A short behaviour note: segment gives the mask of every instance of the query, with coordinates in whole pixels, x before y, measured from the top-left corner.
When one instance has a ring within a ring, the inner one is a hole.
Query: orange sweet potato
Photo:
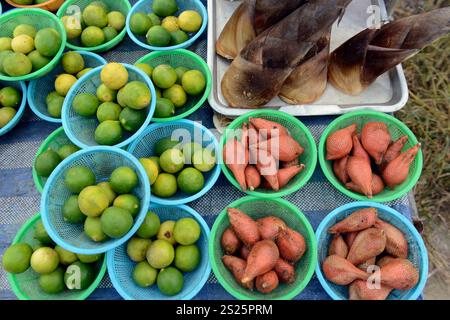
[[[391,255],[395,257],[407,259],[408,255],[408,243],[403,233],[399,229],[388,223],[378,218],[375,224],[375,227],[383,230],[386,236],[386,251]]]
[[[288,261],[292,262],[296,262],[300,260],[306,250],[306,245],[304,237],[299,233],[289,228],[280,231],[277,239],[277,243],[280,253],[281,257]]]
[[[279,284],[279,281],[277,275],[274,271],[270,271],[262,275],[257,276],[256,279],[255,283],[256,289],[260,292],[264,294],[267,294],[271,292],[277,288]]]
[[[347,162],[347,171],[351,181],[363,191],[363,194],[370,198],[372,197],[372,171],[370,163],[363,158],[351,156]]]
[[[346,243],[348,248],[350,248],[352,245],[354,241],[354,240],[359,232],[360,231],[357,231],[353,232],[349,232],[344,234],[344,239]]]
[[[245,170],[245,173],[246,183],[249,190],[253,191],[258,188],[261,184],[261,177],[257,169],[252,165],[248,165]]]
[[[245,168],[247,167],[249,160],[249,154],[247,149],[235,138],[228,140],[225,145],[223,149],[223,160],[228,168],[230,169],[241,187],[242,191],[246,191],[247,187],[245,179]]]
[[[340,233],[360,231],[368,228],[374,225],[376,221],[377,215],[377,209],[373,208],[366,208],[355,211],[347,217],[336,224],[329,229],[328,232],[333,234],[336,233]]]
[[[258,276],[271,271],[274,267],[279,257],[279,252],[278,248],[274,242],[270,240],[263,240],[256,243],[251,249],[249,255],[247,259],[247,264],[242,280],[242,282],[246,283],[251,281]]]
[[[221,245],[223,249],[226,254],[231,255],[235,254],[240,248],[242,244],[240,240],[238,238],[235,233],[231,228],[227,228],[223,233],[221,239]]]
[[[274,270],[276,273],[280,282],[290,284],[294,282],[296,277],[296,274],[294,266],[286,261],[282,259],[278,259],[276,264],[274,268]]]
[[[352,139],[353,143],[353,145],[352,156],[356,157],[360,157],[364,159],[368,162],[370,163],[370,159],[369,155],[366,151],[361,144],[359,139],[357,135],[353,135]]]
[[[409,171],[410,165],[414,160],[421,147],[420,143],[415,146],[409,149],[401,154],[396,158],[387,164],[387,165],[383,171],[382,176],[386,184],[390,188],[394,188],[398,185],[403,183],[407,179]]]
[[[347,162],[349,157],[348,156],[344,156],[344,157],[333,161],[333,170],[336,176],[341,182],[345,184],[345,183],[349,182],[350,178],[349,178],[347,170]]]
[[[267,150],[276,160],[287,162],[292,161],[299,157],[304,152],[304,148],[294,139],[291,136],[285,135],[281,136],[273,137],[266,141],[260,141],[257,147],[261,149]]]
[[[222,261],[227,269],[230,270],[236,280],[239,284],[245,288],[252,290],[254,286],[254,281],[242,282],[242,278],[244,274],[247,265],[246,261],[234,256],[226,255],[222,256]]]
[[[359,269],[347,260],[346,259],[336,255],[332,255],[327,257],[324,261],[322,265],[322,269],[325,277],[330,281],[336,284],[341,285],[347,285],[358,279],[367,280],[369,276],[369,274]]]
[[[244,246],[243,246],[240,248],[239,255],[242,259],[247,260],[248,256],[250,252],[250,249],[248,247]]]
[[[287,129],[282,125],[278,123],[268,120],[260,118],[249,118],[250,123],[258,130],[260,135],[267,137],[268,140],[272,137],[278,136],[289,135],[289,133]]]
[[[360,280],[356,280],[350,284],[349,289],[349,300],[386,300],[392,290],[393,289],[386,286],[381,285],[379,289],[373,288],[369,288],[367,281]]]
[[[274,191],[278,191],[280,189],[279,185],[278,176],[278,171],[277,162],[273,156],[266,150],[262,150],[250,147],[250,152],[252,155],[252,159],[256,159],[256,167],[260,174],[262,176],[268,181]]]
[[[389,263],[396,258],[394,257],[389,255],[385,255],[387,256],[384,256],[378,259],[376,263],[380,268]]]
[[[328,255],[337,255],[343,258],[346,258],[348,254],[348,248],[343,238],[340,234],[335,234],[330,244],[328,252]]]
[[[285,186],[297,175],[305,168],[305,164],[300,164],[300,165],[279,169],[278,174],[278,176],[279,188],[283,188]]]
[[[386,152],[383,157],[381,167],[385,168],[387,164],[396,158],[400,155],[403,148],[408,141],[408,136],[402,136],[402,137],[395,141],[390,144]]]
[[[380,176],[377,175],[373,173],[372,176],[372,195],[376,195],[380,193],[384,190],[385,186],[383,181]],[[348,189],[361,194],[364,194],[360,186],[356,185],[354,182],[351,181],[345,184],[345,185]]]
[[[357,124],[352,125],[347,127],[336,131],[332,133],[327,137],[326,144],[326,160],[334,160],[342,158],[350,154],[353,146],[352,135],[357,131]]]
[[[237,236],[245,245],[249,246],[253,245],[260,240],[260,236],[257,224],[253,219],[238,209],[234,208],[228,208],[227,211],[229,219],[234,231]]]
[[[262,240],[276,240],[276,239],[281,231],[287,228],[287,227],[284,221],[277,217],[273,216],[266,216],[268,217],[261,218],[257,220],[256,221],[260,235]]]
[[[376,164],[381,164],[382,159],[388,148],[391,141],[391,136],[389,132],[386,124],[382,122],[369,122],[364,125],[361,132],[361,141],[364,148],[371,157],[375,160]]]
[[[382,267],[381,267],[380,271],[381,283],[392,288],[400,290],[410,290],[418,283],[419,279],[419,272],[410,261],[406,259],[396,258],[391,261]]]
[[[347,258],[348,261],[355,265],[358,265],[382,253],[386,246],[386,236],[383,230],[376,228],[369,228],[360,232],[359,232],[349,250]]]

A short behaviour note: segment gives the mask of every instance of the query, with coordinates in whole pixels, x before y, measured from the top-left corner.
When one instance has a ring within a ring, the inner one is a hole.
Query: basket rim
[[[101,52],[106,51],[119,44],[124,38],[126,34],[126,27],[124,27],[118,34],[116,37],[109,41],[100,45],[92,47],[87,47],[79,46],[72,44],[67,40],[66,47],[72,50],[76,50],[92,52]],[[62,18],[68,7],[79,1],[80,0],[66,0],[61,6],[56,13],[58,20]],[[127,9],[127,13],[123,15],[126,17],[128,13],[129,13],[131,9],[131,5],[128,0],[115,0],[120,1],[126,5]]]
[[[207,99],[210,94],[212,87],[212,76],[209,67],[205,61],[198,55],[191,51],[184,49],[175,49],[177,50],[165,51],[154,51],[142,57],[135,62],[137,63],[147,63],[148,61],[158,57],[167,55],[176,54],[187,56],[195,61],[203,70],[206,75],[206,86],[203,95],[199,99],[195,105],[188,110],[182,113],[172,117],[164,118],[152,118],[152,122],[168,122],[176,120],[182,119],[190,115],[199,109],[204,103]]]
[[[310,240],[311,246],[307,249],[311,250],[311,262],[303,279],[293,286],[291,292],[276,298],[282,300],[291,300],[300,294],[305,288],[308,285],[314,274],[318,258],[317,243],[313,228],[308,219],[300,209],[290,202],[281,198],[267,199],[251,196],[246,196],[234,201],[228,205],[220,212],[215,221],[211,230],[211,234],[208,243],[208,247],[210,254],[210,261],[213,273],[223,288],[234,297],[241,300],[253,300],[254,298],[238,292],[230,285],[228,283],[219,272],[217,263],[214,257],[214,243],[216,238],[220,236],[217,232],[219,226],[227,217],[227,213],[226,209],[231,207],[233,208],[237,207],[241,204],[256,201],[276,202],[278,204],[289,208],[295,216],[304,226],[308,234],[302,235]]]
[[[400,198],[409,192],[416,184],[420,178],[423,167],[423,154],[422,149],[420,149],[414,161],[417,161],[417,165],[415,171],[409,173],[412,177],[408,184],[401,189],[397,188],[393,190],[389,190],[389,194],[385,195],[375,195],[370,199],[365,196],[349,190],[343,186],[341,182],[336,178],[334,173],[327,169],[327,163],[330,161],[325,159],[326,138],[330,135],[341,122],[353,117],[368,116],[378,118],[383,121],[395,125],[402,131],[404,135],[407,135],[410,142],[415,145],[419,142],[414,134],[404,123],[392,116],[378,111],[368,110],[362,110],[348,113],[341,116],[332,121],[327,127],[321,136],[318,149],[319,163],[322,170],[328,181],[338,190],[345,195],[355,200],[362,201],[369,201],[382,203],[392,201]]]
[[[103,69],[104,65],[102,65],[93,69],[81,77],[71,88],[66,96],[62,110],[62,124],[66,134],[73,143],[82,149],[86,148],[100,146],[96,145],[90,146],[80,141],[76,135],[72,131],[69,125],[69,111],[72,107],[73,95],[76,90],[93,76],[98,74]],[[146,119],[139,129],[128,138],[117,144],[111,147],[116,147],[121,148],[125,147],[134,141],[148,126],[153,116],[156,105],[156,93],[155,88],[150,78],[142,71],[138,68],[132,65],[124,63],[120,63],[129,71],[132,71],[138,74],[141,78],[145,79],[143,81],[150,90],[151,92],[151,101],[148,107],[149,109]]]
[[[38,80],[33,80],[29,82],[28,92],[27,97],[27,101],[29,105],[31,110],[33,111],[35,115],[44,120],[49,122],[56,123],[62,123],[62,119],[54,118],[46,115],[40,112],[35,101],[35,93],[37,84],[42,81],[42,78]],[[93,58],[104,65],[107,63],[106,59],[95,53],[84,51],[72,51],[70,50],[63,53],[70,52],[75,52],[80,54],[80,55]]]
[[[97,289],[106,272],[107,266],[106,255],[104,255],[102,264],[100,269],[95,279],[87,289],[83,290],[76,299],[79,300],[84,300],[89,297],[92,292]],[[12,244],[15,244],[21,241],[25,234],[41,217],[40,213],[38,213],[32,217],[25,222],[21,227],[14,238]],[[8,273],[7,278],[13,292],[19,300],[30,300],[30,298],[20,290],[19,286],[17,282],[16,275]]]
[[[240,116],[231,122],[229,126],[226,129],[220,140],[219,147],[219,153],[221,170],[232,185],[240,191],[243,192],[233,175],[226,165],[223,159],[223,147],[228,139],[227,134],[227,130],[238,128],[238,124],[244,120],[247,121],[249,117],[273,116],[285,119],[294,124],[304,133],[308,142],[311,146],[307,151],[310,153],[312,165],[307,167],[302,171],[304,175],[303,179],[299,181],[295,184],[288,188],[286,187],[281,188],[279,191],[267,193],[256,191],[252,191],[248,189],[245,193],[252,196],[269,199],[277,198],[286,196],[298,191],[307,184],[313,175],[317,165],[317,146],[310,130],[298,119],[293,116],[277,110],[255,110]]]
[[[413,289],[409,290],[410,294],[407,300],[416,300],[421,294],[426,284],[429,266],[428,255],[427,250],[422,238],[412,223],[406,217],[396,210],[386,205],[370,201],[362,201],[358,202],[353,202],[339,207],[330,212],[319,225],[316,231],[317,244],[320,245],[319,240],[322,234],[326,232],[325,227],[330,221],[343,212],[351,209],[355,209],[367,207],[373,207],[379,210],[381,210],[401,221],[407,228],[417,242],[419,247],[420,261],[422,267],[419,271],[420,279],[417,285]],[[322,272],[320,263],[317,263],[315,272],[318,279],[323,288],[333,300],[342,300],[342,298],[334,292],[334,291],[329,285]]]
[[[0,80],[9,81],[14,81],[31,80],[39,78],[54,69],[55,65],[59,62],[61,56],[65,49],[67,40],[67,36],[64,27],[61,22],[55,15],[48,11],[38,8],[32,8],[28,9],[22,8],[17,8],[0,15],[0,24],[6,20],[15,19],[16,16],[24,14],[32,13],[37,15],[41,15],[55,22],[59,30],[57,30],[61,38],[61,44],[59,49],[55,56],[51,59],[49,63],[40,69],[26,75],[15,77],[11,77],[0,74]]]
[[[116,262],[114,258],[115,251],[119,249],[119,247],[115,248],[115,249],[108,251],[106,255],[107,265],[108,274],[113,285],[113,286],[122,298],[126,300],[134,300],[123,288],[121,284],[118,280],[116,275],[114,266]],[[184,204],[182,205],[177,205],[172,207],[185,211],[197,220],[200,224],[203,233],[205,232],[204,236],[206,237],[208,243],[210,236],[210,229],[203,217],[196,211],[190,207]],[[209,259],[208,259],[206,268],[200,281],[193,286],[192,290],[187,294],[180,300],[190,300],[196,296],[204,286],[209,277],[211,270],[211,265]],[[163,205],[152,204],[149,208],[150,212],[153,209],[167,207]],[[202,249],[204,250],[208,250],[208,247]]]
[[[10,121],[2,128],[0,128],[0,136],[1,136],[7,133],[13,129],[20,121],[24,113],[26,106],[27,102],[26,104],[27,88],[26,83],[23,81],[17,81],[17,83],[19,83],[22,93],[22,100],[20,105],[18,109],[17,110],[16,114],[11,121]]]
[[[200,0],[193,0],[197,5],[200,9],[200,14],[202,17],[202,24],[199,30],[190,38],[186,41],[180,44],[171,46],[162,47],[152,46],[145,43],[139,40],[133,33],[130,28],[130,24],[131,16],[136,12],[138,7],[149,0],[140,0],[132,7],[127,16],[126,23],[126,30],[129,36],[133,42],[139,46],[148,50],[155,51],[165,51],[186,48],[192,45],[203,33],[206,29],[208,22],[208,16],[206,8]]]
[[[43,8],[54,3],[61,1],[62,0],[48,0],[45,2],[37,4],[29,5],[22,5],[18,4],[11,0],[6,0],[7,3],[12,6],[18,8]],[[1,9],[1,5],[0,3],[0,7]]]
[[[211,131],[200,123],[191,120],[185,119],[175,121],[163,123],[156,123],[149,126],[129,145],[127,151],[132,154],[143,137],[156,130],[163,127],[181,125],[185,124],[200,129],[202,133],[208,135],[214,145],[214,149],[217,156],[219,148],[217,139]],[[186,204],[195,200],[201,197],[205,194],[214,186],[218,179],[220,175],[220,167],[217,162],[215,166],[210,172],[210,176],[209,181],[207,181],[202,189],[197,193],[193,195],[187,196],[181,199],[177,200],[172,200],[169,198],[160,198],[153,194],[151,196],[151,201],[156,204],[163,205],[167,205],[171,206],[176,205]]]
[[[43,191],[40,203],[41,213],[43,223],[48,233],[52,240],[65,249],[78,254],[95,254],[104,253],[122,244],[132,237],[143,222],[150,203],[150,185],[147,176],[143,167],[135,157],[126,151],[116,147],[100,146],[96,146],[81,150],[71,155],[65,159],[57,166],[48,179]],[[133,227],[123,237],[115,239],[111,239],[110,243],[106,244],[102,243],[96,243],[96,248],[88,249],[78,247],[69,243],[56,232],[54,231],[48,215],[47,205],[49,201],[48,197],[50,189],[53,185],[58,175],[67,168],[67,166],[77,159],[81,158],[87,154],[93,153],[114,153],[129,160],[133,164],[139,179],[144,185],[144,196],[141,200],[142,204],[140,211],[134,220]]]

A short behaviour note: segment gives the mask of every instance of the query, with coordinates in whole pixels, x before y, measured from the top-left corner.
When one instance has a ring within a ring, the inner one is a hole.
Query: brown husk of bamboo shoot
[[[239,54],[225,73],[221,84],[223,96],[231,107],[248,108],[254,108],[265,104],[279,93],[284,82],[300,63],[310,50],[317,42],[327,32],[334,22],[343,12],[350,0],[317,0],[305,4],[278,23],[262,33],[245,48]]]
[[[382,26],[380,30],[372,29],[366,29],[347,41],[331,54],[328,74],[330,82],[338,89],[350,95],[358,95],[376,80],[379,76],[415,54],[427,45],[450,31],[450,7],[446,7],[401,19]]]

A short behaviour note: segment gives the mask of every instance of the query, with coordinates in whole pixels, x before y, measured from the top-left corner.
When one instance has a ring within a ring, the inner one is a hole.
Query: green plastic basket
[[[39,78],[45,75],[54,69],[64,51],[66,44],[66,33],[63,25],[59,19],[55,15],[48,11],[41,9],[16,9],[0,15],[0,37],[12,37],[13,31],[16,26],[20,24],[29,24],[35,27],[37,30],[49,27],[54,29],[61,35],[61,44],[58,52],[47,65],[40,69],[27,75],[16,77],[11,77],[0,72],[0,80],[11,81],[31,80]]]
[[[155,51],[139,59],[136,63],[145,63],[153,67],[155,67],[161,64],[168,64],[175,68],[182,66],[191,69],[199,70],[204,76],[206,80],[206,86],[203,95],[199,96],[188,96],[188,99],[185,105],[181,108],[176,108],[176,113],[174,116],[167,118],[152,118],[152,122],[168,122],[181,119],[186,117],[198,110],[204,103],[210,94],[212,85],[212,78],[210,70],[205,61],[198,55],[190,51],[183,49],[178,49],[171,51]]]
[[[82,290],[66,290],[58,294],[49,294],[42,291],[39,286],[38,282],[39,274],[38,274],[30,268],[22,274],[12,274],[8,273],[8,280],[15,295],[21,300],[84,300],[96,289],[106,273],[106,259],[104,256],[102,260],[96,263],[96,268],[98,272],[97,276],[93,283],[86,289]],[[32,246],[40,243],[33,237],[35,224],[41,220],[40,214],[38,213],[24,224],[18,232],[12,243],[14,244],[24,242]]]
[[[258,110],[244,114],[233,121],[227,128],[221,139],[219,149],[219,154],[221,158],[220,164],[223,172],[227,178],[236,188],[241,189],[233,174],[225,164],[223,160],[223,148],[227,140],[234,137],[240,138],[240,131],[234,131],[242,128],[242,123],[247,122],[250,117],[255,118],[262,118],[279,123],[287,128],[292,136],[305,150],[299,159],[306,167],[284,187],[277,191],[267,190],[260,188],[253,191],[247,190],[246,193],[250,195],[262,198],[277,198],[286,196],[297,191],[307,183],[313,174],[317,164],[317,147],[310,131],[301,121],[294,117],[283,112],[274,110]]]
[[[86,47],[82,46],[81,42],[79,37],[75,39],[71,39],[67,41],[67,47],[72,50],[86,51],[95,52],[103,52],[107,51],[111,49],[120,43],[124,38],[126,34],[126,26],[120,31],[116,37],[108,42],[102,44],[98,46],[92,47]],[[76,16],[81,15],[82,11],[93,1],[91,0],[66,0],[64,4],[60,8],[57,12],[57,15],[60,20],[64,16]],[[100,0],[105,4],[106,4],[110,11],[120,11],[126,18],[131,8],[131,6],[128,0]]]
[[[299,209],[289,202],[283,199],[264,199],[248,196],[231,203],[228,207],[237,208],[239,209],[254,219],[258,219],[267,216],[272,215],[280,218],[285,221],[290,228],[302,234],[305,239],[307,249],[304,255],[299,262],[295,265],[296,273],[296,279],[294,283],[290,284],[280,284],[278,288],[269,294],[262,294],[255,290],[251,291],[242,287],[237,283],[232,274],[222,263],[221,258],[224,254],[221,244],[221,237],[224,231],[230,225],[227,213],[226,208],[222,211],[216,220],[212,228],[209,240],[208,247],[212,269],[219,282],[224,288],[228,292],[236,298],[244,300],[287,300],[292,299],[301,293],[313,276],[317,261],[317,247],[316,238],[312,226],[304,215]]]
[[[39,192],[42,193],[44,187],[47,180],[47,178],[39,176],[35,168],[35,162],[37,157],[41,154],[49,149],[56,151],[64,145],[69,144],[74,144],[70,140],[66,135],[63,128],[64,127],[60,127],[54,131],[43,141],[38,150],[35,156],[32,169],[33,179],[36,187]]]
[[[364,201],[369,200],[366,196],[352,191],[346,188],[338,179],[335,175],[333,169],[332,161],[326,160],[326,139],[331,133],[355,123],[358,125],[358,131],[360,134],[363,125],[369,122],[385,122],[394,141],[402,136],[407,135],[409,140],[404,147],[403,151],[412,147],[418,143],[417,139],[410,129],[400,121],[392,116],[388,115],[384,113],[375,111],[364,110],[362,111],[352,112],[339,117],[329,124],[322,136],[319,145],[319,160],[322,170],[329,181],[334,187],[347,196],[354,199]],[[410,191],[415,185],[420,177],[423,165],[423,155],[421,149],[410,167],[409,173],[407,179],[401,184],[392,189],[387,188],[380,193],[372,197],[370,201],[379,202],[386,202],[395,200],[401,197]]]

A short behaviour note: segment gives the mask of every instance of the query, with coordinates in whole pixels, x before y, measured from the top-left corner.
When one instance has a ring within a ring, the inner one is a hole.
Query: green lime
[[[39,30],[36,34],[35,39],[35,46],[38,51],[42,55],[46,57],[53,57],[57,54],[60,49],[62,41],[60,34],[56,30],[52,28],[44,28]]]
[[[98,6],[102,8],[107,12],[109,11],[108,5],[105,2],[101,1],[93,1],[89,4],[92,6]]]
[[[60,158],[63,160],[65,159],[74,153],[80,150],[80,148],[72,144],[67,144],[60,147],[57,152]]]
[[[151,78],[153,70],[153,67],[148,64],[144,63],[138,63],[134,65],[146,74]]]
[[[149,159],[145,158],[142,158],[138,160],[140,161],[140,162],[144,168],[148,177],[151,186],[152,185],[153,185],[156,180],[156,179],[159,174],[159,169],[157,163]]]
[[[189,40],[189,36],[182,30],[175,30],[170,33],[171,37],[171,39],[170,44],[174,46],[174,45],[178,45],[183,43]]]
[[[127,84],[129,76],[128,72],[124,65],[120,63],[109,63],[103,67],[100,76],[103,83],[109,88],[115,90],[119,90]]]
[[[150,211],[149,211],[146,216],[143,223],[142,224],[139,228],[137,232],[137,235],[142,238],[149,239],[157,235],[158,231],[160,227],[160,222],[159,218],[154,212]]]
[[[179,30],[178,19],[177,17],[173,16],[167,16],[162,20],[161,25],[164,28],[169,32],[171,33],[175,31]]]
[[[180,85],[182,84],[182,78],[184,74],[188,71],[189,71],[189,69],[185,67],[181,66],[176,68],[175,67],[175,71],[177,75],[177,79],[176,83]]]
[[[187,32],[192,33],[197,32],[201,27],[203,21],[201,15],[197,12],[193,10],[186,10],[181,13],[178,18],[179,20],[179,25],[181,29]]]
[[[27,54],[31,52],[35,49],[34,44],[34,39],[29,36],[24,34],[14,38],[11,43],[12,50],[20,53]]]
[[[118,33],[117,30],[112,27],[108,27],[110,26],[103,28],[102,30],[104,34],[105,38],[105,42],[108,42],[112,40],[117,37]]]
[[[101,84],[97,89],[96,94],[98,99],[102,102],[112,102],[116,100],[117,96],[117,91],[109,88],[104,84]]]
[[[156,14],[152,12],[153,13],[149,13],[148,16],[149,17],[151,21],[153,26],[160,25],[161,25],[161,21],[160,17]]]
[[[198,150],[193,154],[192,159],[192,163],[196,169],[197,169],[202,172],[208,172],[212,170],[215,166],[216,164],[216,157],[213,151],[209,150],[207,147],[203,149]]]
[[[82,190],[78,197],[78,204],[80,209],[86,216],[91,217],[98,217],[108,208],[109,204],[109,199],[107,195],[103,190],[103,189],[97,186],[88,186]]]
[[[64,97],[65,97],[71,88],[77,81],[78,80],[75,76],[68,74],[61,74],[56,78],[55,83],[55,89],[58,94]]]
[[[176,83],[177,79],[177,75],[174,68],[173,68],[169,65],[165,64],[161,64],[154,68],[152,76],[152,79],[156,86],[157,86],[162,89],[167,89],[171,87]]]
[[[42,56],[37,50],[35,50],[31,52],[26,56],[28,57],[32,64],[32,70],[35,71],[36,71],[42,68],[48,64],[51,60],[47,57]]]
[[[56,294],[61,292],[65,289],[64,276],[65,271],[64,271],[62,267],[58,267],[57,269],[50,273],[40,275],[39,278],[38,282],[40,287],[45,293],[52,294]]]
[[[109,181],[114,191],[119,194],[123,194],[130,193],[136,187],[138,183],[138,179],[137,175],[134,170],[128,167],[117,167],[112,173]]]
[[[92,68],[86,68],[84,69],[78,73],[76,74],[78,75],[76,75],[78,79],[79,79],[90,71],[94,69]]]
[[[152,26],[148,31],[146,35],[146,38],[149,45],[160,47],[168,46],[170,44],[171,36],[169,32],[164,28],[161,26]]]
[[[184,106],[185,105],[187,101],[187,97],[186,93],[181,85],[175,84],[173,86],[168,89],[164,90],[163,95],[164,98],[168,99],[174,104],[176,108],[180,108]]]
[[[31,25],[27,24],[20,24],[16,26],[13,31],[13,36],[14,38],[24,34],[29,36],[34,39],[36,35],[37,31],[35,27]]]
[[[64,220],[70,223],[79,224],[77,223],[82,223],[85,221],[86,217],[81,211],[79,208],[78,203],[78,196],[76,195],[71,195],[65,202],[62,209]]]
[[[174,228],[173,235],[177,243],[187,246],[195,243],[199,238],[201,233],[201,229],[199,223],[195,219],[191,218],[182,218],[176,222]]]
[[[134,222],[133,218],[130,212],[124,209],[116,207],[110,207],[104,211],[100,219],[103,232],[107,235],[112,238],[120,238],[126,234],[132,227]]]
[[[177,244],[173,236],[173,232],[174,228],[176,222],[172,220],[167,220],[161,224],[160,228],[157,235],[157,239],[161,240],[165,240],[173,245]]]
[[[156,142],[154,146],[154,152],[158,157],[162,155],[162,153],[166,151],[167,150],[179,147],[180,146],[180,142],[177,140],[171,140],[173,139],[169,136],[161,139]]]
[[[81,38],[81,42],[83,46],[88,47],[95,47],[100,45],[104,43],[106,39],[103,31],[100,27],[90,26],[88,27],[82,31]]]
[[[97,185],[99,187],[100,187],[107,197],[109,201],[109,205],[111,205],[113,203],[117,196],[111,186],[108,182],[102,182]]]
[[[83,166],[78,166],[70,168],[66,171],[65,179],[65,183],[68,189],[73,193],[79,194],[85,187],[89,186],[94,185],[96,180],[95,176],[93,172],[90,168]]]
[[[173,174],[178,172],[183,169],[185,163],[184,162],[184,156],[182,152],[180,150],[176,149],[171,149],[164,151],[162,155],[160,157],[160,165],[162,169],[163,170],[168,173],[172,173]]]
[[[93,26],[101,28],[105,27],[108,23],[108,19],[106,10],[103,7],[95,5],[88,5],[83,11],[82,15],[84,23],[88,26]]]
[[[23,76],[29,74],[32,70],[32,64],[29,58],[25,54],[21,53],[14,52],[9,54],[4,57],[3,62],[3,68],[5,73],[10,76],[13,77]]]
[[[0,128],[2,128],[6,126],[15,116],[17,112],[14,108],[8,107],[3,107],[1,108],[0,109]]]
[[[78,259],[77,255],[57,245],[56,247],[55,245],[55,250],[58,254],[60,263],[64,265],[69,265],[73,263],[78,260]]]
[[[108,238],[106,234],[104,233],[102,229],[100,217],[87,217],[84,223],[84,231],[88,238],[89,237],[92,241],[96,242],[100,242],[104,241]]]
[[[80,53],[72,51],[63,54],[62,59],[62,65],[65,72],[69,74],[76,74],[85,68],[85,63],[83,58]]]
[[[6,50],[4,51],[0,51],[0,72],[5,73],[5,70],[3,66],[3,63],[8,56],[14,52],[11,50]]]
[[[30,261],[33,251],[30,245],[26,243],[18,243],[14,244],[7,248],[3,255],[2,262],[3,266],[6,271],[10,273],[17,274],[24,272],[30,267]]]
[[[119,11],[112,11],[107,14],[108,21],[108,26],[112,27],[118,32],[120,32],[125,26],[126,18],[124,14]]]
[[[109,120],[115,121],[119,120],[119,116],[122,110],[122,108],[117,104],[113,102],[104,102],[98,107],[97,112],[97,118],[100,123]]]
[[[70,265],[67,269],[64,275],[64,280],[66,287],[70,290],[83,290],[88,288],[94,281],[96,277],[96,272],[94,267],[90,264],[86,264],[81,262],[82,261],[77,261]]]
[[[168,266],[173,262],[174,258],[174,247],[170,243],[165,240],[158,240],[153,241],[147,251],[146,256],[148,262],[153,268],[160,269],[164,268]]]
[[[127,253],[130,259],[135,262],[140,262],[146,260],[146,253],[151,243],[151,239],[145,239],[137,237],[133,237],[128,241],[127,246]]]
[[[12,40],[10,37],[0,37],[0,51],[11,50],[12,50],[11,46]]]
[[[0,90],[0,104],[1,106],[6,107],[17,108],[20,104],[22,100],[22,96],[20,92],[16,89],[13,87],[5,87]]]
[[[51,149],[49,149],[39,155],[38,155],[35,161],[35,169],[38,175],[44,177],[49,177],[51,174],[61,161],[60,155]]]
[[[141,36],[145,36],[148,31],[152,26],[152,23],[149,17],[144,13],[136,13],[131,16],[130,21],[130,28],[133,34]]]
[[[165,17],[170,16],[174,14],[178,11],[178,8],[176,0],[154,0],[152,3],[152,9],[154,13],[161,17]]]
[[[139,213],[140,209],[140,201],[135,195],[131,194],[124,194],[120,195],[114,200],[113,205],[116,207],[124,209],[130,212],[133,217],[134,217]]]
[[[167,118],[173,116],[175,113],[175,106],[172,102],[171,100],[164,98],[158,98],[156,102],[156,105],[154,115],[157,118]]]
[[[78,259],[83,263],[94,263],[100,260],[103,256],[103,254],[85,255],[81,254],[77,254]]]
[[[96,96],[92,94],[86,93],[82,93],[77,95],[74,99],[72,103],[72,107],[73,107],[75,112],[82,116],[88,117],[93,116],[96,114],[98,106],[100,105],[100,102]]]
[[[174,263],[175,267],[184,272],[191,272],[196,269],[201,259],[200,249],[195,245],[191,245],[185,246],[181,245],[177,247],[175,253],[175,258]]]
[[[147,117],[147,111],[145,110],[137,110],[130,108],[126,107],[121,111],[119,116],[119,120],[124,129],[130,132],[136,132],[144,123]]]
[[[186,168],[182,171],[180,173],[177,178],[177,182],[179,189],[188,194],[194,194],[200,191],[204,186],[205,181],[202,173],[198,169],[189,167],[191,168]]]
[[[155,282],[157,277],[158,271],[152,267],[148,263],[147,261],[143,261],[138,263],[134,269],[133,274],[133,279],[138,286],[143,287],[148,287],[152,286]]]
[[[57,118],[61,118],[63,104],[65,99],[66,98],[60,95],[55,91],[56,92],[52,92],[46,97],[47,111],[51,117]]]
[[[110,146],[118,144],[122,139],[123,135],[122,128],[119,121],[107,120],[100,123],[96,129],[94,135],[95,140],[98,144],[103,145],[108,145]]]
[[[157,167],[159,173],[160,171],[161,173],[160,161],[159,157],[155,156],[153,156],[149,158],[148,159],[154,162]]]
[[[152,193],[159,197],[166,198],[173,196],[177,191],[177,182],[175,176],[171,174],[166,173],[163,173],[159,174],[155,182],[152,186]]]
[[[182,290],[184,282],[183,276],[180,271],[173,267],[170,267],[160,271],[157,278],[157,284],[159,289],[162,293],[166,295],[171,296],[178,294]]]
[[[196,142],[189,142],[191,143],[184,144],[182,148],[182,151],[184,155],[185,159],[185,164],[187,164],[191,165],[192,163],[192,158],[195,152],[199,150],[202,150],[202,145]]]
[[[59,264],[59,257],[57,252],[53,249],[49,247],[42,247],[33,252],[30,262],[31,266],[36,273],[45,274],[53,272],[57,268]]]
[[[197,70],[190,70],[185,73],[182,78],[182,85],[185,91],[190,95],[197,95],[201,94],[205,90],[206,82],[204,75],[201,72]]]
[[[77,17],[73,16],[64,16],[60,19],[63,24],[67,35],[67,37],[69,40],[78,38],[81,35],[82,31],[82,26],[79,18],[78,20]]]
[[[48,234],[42,222],[43,221],[40,221],[36,223],[34,230],[34,238],[44,245],[54,245],[54,243],[53,241]]]
[[[122,98],[127,107],[138,110],[144,109],[144,108],[148,107],[151,101],[151,94],[150,90],[146,84],[140,81],[132,81],[125,85],[125,86],[121,91]]]

